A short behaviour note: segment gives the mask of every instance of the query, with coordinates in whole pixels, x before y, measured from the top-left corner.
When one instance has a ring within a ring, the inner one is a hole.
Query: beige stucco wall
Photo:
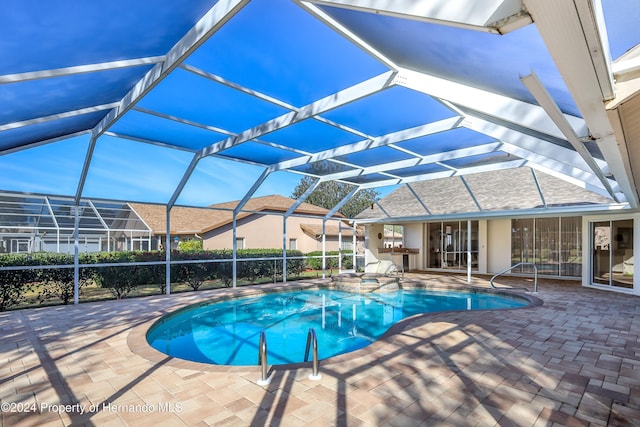
[[[499,219],[487,221],[487,272],[493,274],[500,272],[510,267],[511,263],[511,219]]]
[[[238,221],[236,238],[244,238],[244,245],[245,249],[269,248],[281,249],[283,245],[283,217],[279,215],[262,215],[256,214]],[[322,225],[322,218],[289,217],[287,221],[286,229],[287,237],[287,249],[290,249],[290,239],[297,239],[297,249],[304,253],[322,250],[322,241],[307,234],[301,229],[301,224],[315,224]],[[203,238],[203,245],[205,249],[231,249],[233,245],[233,233],[231,224],[205,234]],[[326,251],[338,251],[338,237],[327,237],[326,242]],[[343,236],[343,240],[351,240],[352,236]]]
[[[367,264],[375,262],[379,260],[381,255],[387,255],[387,259],[391,258],[386,254],[379,254],[377,249],[382,247],[384,243],[384,225],[382,224],[365,225],[365,263]],[[379,234],[381,237],[377,238]]]
[[[478,268],[477,272],[481,274],[486,274],[488,271],[488,247],[487,243],[488,239],[488,220],[478,220]]]

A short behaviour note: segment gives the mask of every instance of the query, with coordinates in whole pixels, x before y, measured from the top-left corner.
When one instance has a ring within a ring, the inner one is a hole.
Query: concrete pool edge
[[[203,304],[248,296],[256,296],[269,293],[293,290],[321,288],[334,289],[329,279],[261,285],[239,288],[226,288],[200,292],[196,295],[190,294],[186,301],[176,301],[156,317],[133,327],[127,337],[127,343],[131,352],[147,360],[177,369],[187,369],[196,371],[215,372],[258,373],[261,368],[257,365],[234,366],[230,365],[218,365],[189,361],[169,356],[153,348],[147,341],[147,333],[155,325],[167,318],[187,309]],[[413,328],[415,322],[424,323],[438,316],[453,312],[466,313],[467,311],[457,310],[418,314],[394,323],[380,339],[360,349],[321,360],[321,365],[330,365],[369,355],[376,352],[386,341],[403,332]],[[540,298],[520,290],[496,289],[463,284],[437,284],[412,281],[402,284],[401,288],[410,289],[453,290],[514,296],[528,300],[529,304],[523,307],[486,310],[477,310],[473,312],[518,310],[541,306],[544,302]],[[280,371],[311,367],[311,361],[291,364],[271,365],[270,369]],[[170,294],[167,298],[176,297]],[[422,337],[426,340],[430,337]]]

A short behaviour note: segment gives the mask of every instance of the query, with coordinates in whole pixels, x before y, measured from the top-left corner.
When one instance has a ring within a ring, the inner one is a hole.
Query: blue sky
[[[288,0],[253,0],[184,63],[299,107],[387,71],[386,67]],[[162,119],[139,111],[131,111],[108,130],[125,135],[173,144],[193,151],[179,150],[102,135],[96,145],[83,193],[85,197],[164,203],[171,198],[193,156],[192,152],[225,139],[229,135]],[[19,35],[25,46],[11,43],[4,46],[15,60],[7,73],[116,60],[122,57],[142,57],[164,53],[176,35],[168,31],[158,40],[142,37],[136,32],[153,31],[143,25],[138,29],[130,29],[126,22],[136,16],[135,9],[120,21],[108,24],[104,32],[116,31],[116,39],[111,42],[108,34],[78,39],[75,22],[82,22],[81,28],[95,24],[91,10],[69,8],[49,10],[39,24],[16,12],[5,17],[7,26],[20,24]],[[286,108],[256,98],[178,68],[138,103],[138,107],[238,133],[289,112]],[[28,119],[34,105],[39,115],[49,115],[103,103],[114,102],[124,94],[121,82],[112,86],[105,86],[117,77],[126,77],[125,81],[134,81],[149,70],[148,66],[91,74],[82,74],[0,86],[0,99],[13,99],[17,109],[0,111],[0,123]],[[90,137],[86,135],[0,156],[0,189],[4,190],[75,196]],[[177,200],[178,204],[202,206],[243,198],[264,169],[250,164],[208,156],[200,162]],[[315,128],[313,142],[303,141],[309,134],[287,138],[289,129],[266,136],[286,145],[303,147],[312,151],[321,143],[332,146],[337,129],[323,125]],[[302,175],[288,172],[270,174],[254,195],[281,194],[289,197]],[[293,157],[290,151],[268,149],[251,141],[231,149],[234,154],[269,163]],[[158,0],[157,9],[175,7],[169,0]],[[359,136],[349,135],[336,145],[361,140]],[[290,130],[306,129],[308,124],[301,123]],[[198,7],[203,13],[206,0],[199,0]],[[172,22],[191,17],[172,16]],[[39,43],[48,39],[46,51]],[[73,96],[61,97],[60,90]],[[155,16],[170,13],[154,11]],[[61,88],[53,83],[65,83]]]
[[[135,143],[124,139],[103,136],[96,146],[84,189],[83,196],[90,198],[129,200],[157,203],[163,203],[169,200],[191,161],[192,153],[146,144]],[[89,141],[87,134],[11,154],[0,156],[0,180],[3,190],[73,196],[76,192]],[[216,157],[206,157],[200,161],[177,201],[178,204],[200,206],[241,199],[262,173],[264,168]],[[254,196],[277,194],[290,196],[302,175],[288,172],[277,172],[270,174]],[[392,189],[382,189],[385,194]]]
[[[192,159],[192,153],[104,136],[97,142],[83,194],[87,197],[132,200],[162,203],[169,200]],[[89,141],[88,134],[0,157],[0,180],[3,190],[65,195],[75,195]],[[178,200],[179,204],[203,206],[242,198],[262,172],[263,168],[223,159],[210,157],[202,160]],[[283,172],[272,174],[255,195],[281,194],[288,196],[300,179],[300,175]]]

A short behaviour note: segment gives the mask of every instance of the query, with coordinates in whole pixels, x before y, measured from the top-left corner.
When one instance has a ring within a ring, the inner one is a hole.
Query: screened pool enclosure
[[[78,210],[78,252],[122,251],[127,250],[149,250],[151,246],[151,230],[127,203],[96,201],[81,199],[78,204],[71,198],[0,193],[0,253],[28,253],[41,252],[74,253],[75,231],[75,215]]]
[[[234,236],[229,239],[235,268],[240,237],[235,232],[249,199],[275,194],[290,196],[303,178],[311,185],[295,197],[297,203],[307,202],[314,189],[334,182],[348,187],[347,193],[333,200],[329,217],[362,193],[375,190],[379,197],[366,214],[346,215],[367,230],[368,257],[385,245],[383,224],[404,225],[403,247],[416,267],[497,272],[516,258],[542,259],[560,274],[592,271],[598,282],[630,269],[631,243],[640,244],[640,115],[640,7],[637,0],[201,0],[178,2],[169,0],[21,2],[10,0],[0,15],[0,188],[22,200],[12,204],[3,198],[2,251],[68,251],[73,240],[75,253],[87,250],[153,249],[154,233],[127,208],[127,202],[160,205],[166,210],[165,243],[175,228],[174,207],[207,207],[228,203]],[[590,222],[631,221],[633,227],[623,226],[624,247],[593,260],[589,241],[575,242],[575,232],[564,247],[554,236],[564,236],[569,225],[536,222],[537,238],[528,224],[522,238],[512,231],[510,218],[575,217],[582,217],[582,236],[592,235]],[[284,253],[290,244],[284,222],[279,247]],[[552,179],[570,185],[566,192]],[[167,250],[167,273],[173,262]]]

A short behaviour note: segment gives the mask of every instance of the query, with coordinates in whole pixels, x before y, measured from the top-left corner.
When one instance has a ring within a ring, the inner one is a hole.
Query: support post
[[[232,226],[233,227],[232,234],[233,238],[232,251],[232,287],[236,289],[237,281],[237,215],[235,209],[233,213]]]
[[[471,284],[472,278],[472,264],[471,243],[472,239],[471,238],[471,220],[467,220],[467,276],[467,282]]]
[[[352,264],[354,272],[358,271],[357,270],[357,258],[356,254],[357,246],[357,235],[356,237],[357,229],[357,225],[355,221],[353,221],[352,238]]]
[[[326,218],[323,218],[322,227],[322,278],[324,279],[326,276]]]
[[[338,273],[340,274],[342,271],[342,221],[338,221]]]
[[[77,198],[73,208],[74,212],[74,304],[79,304],[79,201]]]
[[[283,260],[282,267],[283,271],[282,273],[283,283],[286,283],[287,279],[287,218],[286,214],[283,218]]]
[[[171,276],[171,264],[170,266],[171,258],[171,247],[170,224],[170,215],[171,207],[167,205],[166,214],[166,232],[165,255],[165,292],[168,296],[170,294]]]

